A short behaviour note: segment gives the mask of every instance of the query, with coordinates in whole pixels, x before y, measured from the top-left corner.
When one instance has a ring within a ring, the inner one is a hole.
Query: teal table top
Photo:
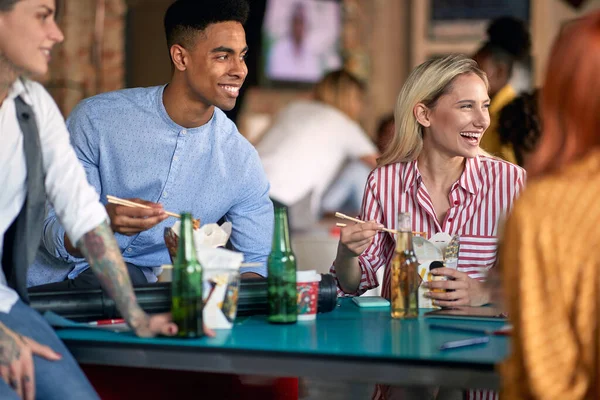
[[[267,323],[265,316],[255,316],[243,318],[237,321],[232,330],[218,330],[215,338],[188,339],[168,338],[138,338],[132,333],[119,333],[88,329],[63,329],[56,332],[68,345],[81,344],[124,347],[173,349],[237,351],[285,354],[368,360],[404,361],[411,360],[423,363],[466,364],[493,369],[493,365],[503,360],[508,352],[508,337],[492,336],[489,343],[451,350],[439,351],[440,345],[447,341],[463,339],[482,335],[474,333],[429,329],[428,324],[432,323],[495,330],[502,326],[503,322],[490,322],[459,320],[444,320],[421,317],[413,320],[394,320],[390,317],[389,308],[359,308],[347,299],[339,299],[337,308],[331,313],[318,315],[315,321],[298,322],[292,325],[272,325]],[[422,310],[422,314],[430,310]]]

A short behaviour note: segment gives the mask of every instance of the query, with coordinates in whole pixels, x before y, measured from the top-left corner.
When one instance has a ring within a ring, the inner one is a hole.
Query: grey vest
[[[26,184],[27,192],[26,199],[22,209],[5,234],[3,248],[2,265],[8,285],[17,291],[23,301],[28,303],[26,280],[28,267],[34,261],[41,238],[45,213],[45,196],[44,173],[42,157],[42,152],[38,130],[33,109],[19,96],[15,99],[15,103],[18,121],[23,135],[23,141],[27,172]]]

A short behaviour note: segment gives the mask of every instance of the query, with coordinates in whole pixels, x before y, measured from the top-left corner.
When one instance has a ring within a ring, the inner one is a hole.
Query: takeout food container
[[[423,237],[417,236],[413,237],[413,243],[415,254],[419,262],[418,271],[421,278],[421,283],[418,289],[418,300],[419,308],[430,308],[439,309],[439,306],[433,304],[433,300],[426,296],[430,289],[422,287],[423,282],[430,282],[434,280],[445,280],[448,278],[441,276],[434,276],[431,272],[431,266],[434,261],[438,261],[442,262],[444,267],[457,269],[459,249],[459,235],[451,236],[443,232],[441,232],[434,235],[428,240]],[[437,289],[437,291],[445,291],[445,289]]]
[[[203,297],[204,301],[203,318],[205,325],[212,329],[231,329],[236,316],[240,281],[240,266],[243,260],[243,254],[218,247],[227,243],[231,229],[231,224],[229,224],[229,232],[226,236],[221,232],[226,232],[227,225],[224,229],[215,224],[210,224],[214,226],[207,229],[203,227],[194,231],[194,242],[197,258],[203,268]],[[179,223],[177,222],[173,227],[164,229],[164,238],[172,263],[175,264],[179,237]]]
[[[202,244],[213,248],[225,246],[231,234],[232,226],[230,222],[225,222],[220,226],[217,224],[206,224],[199,228],[193,230],[194,242],[196,246]],[[172,262],[174,262],[177,254],[180,227],[180,223],[178,220],[172,227],[164,229],[164,240]]]

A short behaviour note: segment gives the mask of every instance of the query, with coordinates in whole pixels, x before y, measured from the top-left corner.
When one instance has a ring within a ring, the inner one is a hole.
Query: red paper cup
[[[297,271],[297,319],[301,321],[310,320],[314,320],[316,317],[318,301],[318,297],[319,283],[321,279],[321,275],[314,270],[307,271]]]

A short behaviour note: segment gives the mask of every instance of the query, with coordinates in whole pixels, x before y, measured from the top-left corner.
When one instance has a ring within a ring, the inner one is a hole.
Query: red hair
[[[527,165],[530,176],[535,176],[556,170],[584,156],[591,151],[600,147],[600,11],[596,11],[580,19],[570,22],[564,26],[553,47],[547,70],[544,86],[541,95],[542,135],[538,146]]]

